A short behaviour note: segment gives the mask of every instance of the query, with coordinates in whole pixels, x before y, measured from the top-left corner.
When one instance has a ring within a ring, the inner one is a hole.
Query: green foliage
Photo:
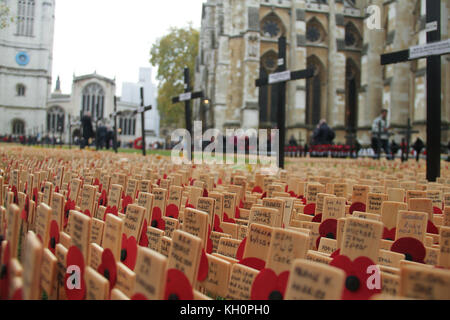
[[[195,60],[198,54],[199,31],[194,29],[190,23],[186,28],[171,28],[168,34],[159,39],[152,47],[150,52],[151,56],[150,61],[153,66],[158,66],[157,78],[159,81],[157,102],[161,120],[161,127],[174,127],[178,128],[185,127],[184,118],[184,103],[172,104],[172,98],[184,92],[184,67],[190,68],[191,82],[191,86],[193,85],[194,75]]]
[[[10,10],[8,6],[0,0],[0,29],[2,29],[6,27],[15,20],[11,17],[9,16]]]

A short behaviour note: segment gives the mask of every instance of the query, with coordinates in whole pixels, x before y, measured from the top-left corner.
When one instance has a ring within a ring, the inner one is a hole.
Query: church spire
[[[56,93],[61,93],[61,85],[60,76],[57,77],[57,78],[55,90]]]

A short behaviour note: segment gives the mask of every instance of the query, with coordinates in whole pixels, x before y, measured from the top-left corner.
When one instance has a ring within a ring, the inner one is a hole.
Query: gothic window
[[[307,91],[306,94],[306,124],[311,126],[315,126],[319,123],[321,116],[321,107],[322,103],[321,98],[323,94],[322,89],[324,74],[322,65],[320,61],[316,56],[312,56],[307,59],[307,63],[308,67],[314,70],[314,74],[313,78],[308,78],[306,82]]]
[[[136,133],[136,118],[134,114],[135,113],[128,113],[128,112],[122,115],[119,119],[119,129],[120,135],[129,136],[134,136]]]
[[[65,115],[64,110],[60,107],[59,106],[55,106],[55,107],[50,108],[47,113],[47,130],[48,132],[59,133],[64,133]]]
[[[24,85],[23,84],[19,84],[16,86],[16,90],[17,96],[25,96],[26,89]]]
[[[268,71],[266,72],[271,73],[275,71],[277,67],[278,55],[273,51],[271,51],[269,52],[263,56],[262,61],[263,67]]]
[[[352,23],[348,23],[346,26],[345,31],[345,45],[348,47],[359,47],[361,44],[361,38],[356,28]]]
[[[261,34],[263,37],[270,38],[277,38],[284,34],[284,28],[282,23],[278,16],[272,13],[273,14],[270,14],[262,20],[261,27]]]
[[[358,94],[360,78],[360,73],[357,66],[352,59],[347,59],[346,64],[346,116],[345,120],[346,126],[348,130],[354,132],[357,127],[358,98]]]
[[[308,42],[312,43],[316,43],[323,42],[325,32],[319,21],[315,18],[313,18],[308,22],[306,32],[306,38]]]
[[[105,96],[103,88],[97,83],[93,83],[86,86],[83,91],[82,108],[83,113],[86,112],[91,112],[92,119],[96,120],[103,119],[104,115],[104,96]]]
[[[25,123],[23,120],[19,119],[14,119],[12,123],[12,133],[15,135],[24,135],[25,133]]]
[[[277,109],[278,99],[276,86],[266,86],[259,88],[259,99],[260,103],[259,107],[260,111],[260,128],[269,128],[275,126],[277,122]],[[260,66],[260,78],[266,77],[277,69],[278,54],[274,51],[268,51],[261,57]]]
[[[35,6],[35,0],[19,0],[18,3],[17,27],[17,35],[21,36],[25,36],[32,37],[34,32],[34,28]]]

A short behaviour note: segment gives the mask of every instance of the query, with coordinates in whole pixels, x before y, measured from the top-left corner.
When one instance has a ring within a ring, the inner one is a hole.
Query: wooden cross
[[[140,113],[141,115],[141,125],[142,135],[142,139],[143,149],[142,147],[143,156],[146,156],[146,150],[145,131],[145,112],[153,109],[151,105],[147,106],[145,106],[144,99],[144,89],[142,86],[140,89],[141,105],[141,106],[136,112],[135,110],[135,114]]]
[[[440,1],[430,0],[426,0],[427,41],[426,45],[417,46],[401,51],[381,55],[381,65],[385,65],[415,60],[423,58],[427,58],[427,141],[427,180],[434,183],[440,175],[440,154],[441,130],[441,55],[445,55],[450,53],[450,39],[441,42],[441,14]]]
[[[186,129],[190,134],[192,139],[192,129],[191,110],[190,101],[196,99],[200,99],[204,97],[202,90],[197,92],[192,92],[190,86],[190,75],[189,68],[185,67],[184,70],[184,89],[185,89],[184,93],[176,97],[171,98],[173,104],[185,101],[185,115]],[[190,151],[187,158],[191,159],[191,153]]]
[[[403,147],[402,150],[402,161],[408,161],[409,157],[409,154],[411,139],[412,134],[416,133],[420,133],[419,132],[418,130],[412,130],[413,128],[411,125],[411,121],[409,117],[406,129],[404,131],[400,131],[399,134],[403,134],[405,135],[406,145],[406,152]]]
[[[256,86],[259,87],[275,84],[277,91],[279,109],[277,123],[280,141],[279,142],[280,150],[278,160],[278,165],[280,168],[284,168],[285,156],[284,151],[286,135],[286,83],[289,81],[310,78],[314,76],[314,69],[308,69],[296,71],[291,71],[287,70],[286,53],[286,37],[283,36],[279,38],[278,45],[278,67],[275,73],[271,74],[267,77],[265,77],[256,80]]]

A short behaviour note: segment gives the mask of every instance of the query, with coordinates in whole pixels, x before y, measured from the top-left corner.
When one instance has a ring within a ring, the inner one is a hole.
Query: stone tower
[[[7,28],[0,30],[0,112],[2,116],[0,120],[0,134],[9,134],[20,135],[36,133],[45,124],[46,110],[46,105],[51,89],[52,62],[54,34],[55,10],[55,0],[5,0],[10,9],[10,13],[14,20]]]

